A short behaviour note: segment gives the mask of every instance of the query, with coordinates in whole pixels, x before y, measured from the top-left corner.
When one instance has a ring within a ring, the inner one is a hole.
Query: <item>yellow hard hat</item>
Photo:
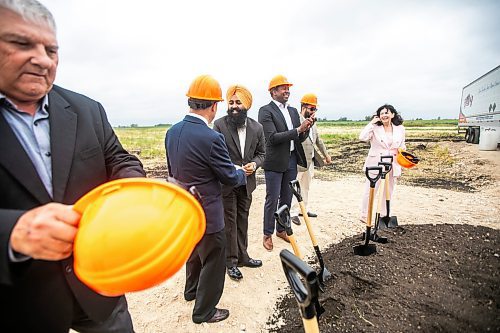
[[[270,91],[273,88],[282,85],[292,86],[294,84],[289,83],[286,77],[282,75],[277,75],[271,79],[268,90]]]
[[[178,186],[164,181],[142,178],[128,178],[108,182],[94,189],[78,200],[73,209],[82,215],[74,244],[74,269],[78,278],[92,289],[105,296],[117,296],[128,292],[142,290],[158,284],[169,278],[182,267],[205,232],[206,225],[205,214],[200,204],[190,193]]]
[[[405,151],[401,148],[399,148],[398,151],[396,158],[398,164],[403,167],[406,168],[412,168],[412,167],[416,166],[419,161],[419,159],[414,155]]]
[[[317,97],[315,94],[311,93],[308,93],[304,95],[301,100],[301,104],[305,104],[312,105],[317,107],[318,105],[317,101]]]
[[[202,100],[217,101],[223,101],[222,95],[222,91],[219,83],[214,78],[209,75],[201,75],[193,80],[186,95],[188,97]]]

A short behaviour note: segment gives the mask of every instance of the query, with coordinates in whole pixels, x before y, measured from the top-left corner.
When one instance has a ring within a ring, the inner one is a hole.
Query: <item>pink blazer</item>
[[[380,156],[385,155],[394,155],[392,167],[393,167],[393,176],[398,178],[401,174],[401,166],[396,161],[396,156],[399,148],[406,150],[405,141],[405,128],[401,125],[397,126],[393,125],[393,141],[390,147],[387,143],[387,138],[383,126],[379,126],[368,123],[361,132],[359,138],[361,141],[370,142],[370,149],[364,165],[364,169],[368,166],[377,166],[380,161]]]

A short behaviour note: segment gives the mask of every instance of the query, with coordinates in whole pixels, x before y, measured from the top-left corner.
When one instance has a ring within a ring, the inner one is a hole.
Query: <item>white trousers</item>
[[[386,192],[384,188],[383,193],[378,193],[379,196],[377,196],[377,192],[382,181],[386,181],[381,179],[377,181],[375,187],[372,214],[372,222],[374,222],[375,213],[377,212],[378,204],[379,206],[380,195],[382,195],[382,204],[380,208],[380,216],[384,217],[387,215],[386,210]],[[365,184],[365,189],[361,205],[361,216],[360,218],[364,221],[366,221],[368,210],[369,198],[370,182],[367,178]],[[385,176],[388,178],[389,197],[392,199],[392,195],[396,185],[398,177],[394,177],[391,169],[391,172]],[[392,212],[393,203],[391,199],[391,210]]]
[[[297,179],[299,182],[301,190],[301,195],[307,212],[308,202],[309,190],[314,174],[314,164],[315,163],[311,162],[307,171],[302,172],[298,172]],[[297,216],[300,212],[300,208],[297,200],[295,196],[293,196],[292,201],[292,206],[290,212],[290,216]]]

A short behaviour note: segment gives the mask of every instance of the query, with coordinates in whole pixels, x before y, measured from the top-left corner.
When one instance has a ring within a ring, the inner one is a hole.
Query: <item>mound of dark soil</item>
[[[346,239],[322,252],[326,266],[334,277],[325,283],[325,293],[320,293],[319,300],[326,310],[319,320],[320,332],[500,332],[500,230],[477,226],[444,224],[440,225],[407,225],[382,233],[390,239],[387,244],[376,243],[377,253],[364,257],[353,255],[353,246],[362,244],[361,236]],[[268,322],[272,325],[284,320],[284,325],[271,331],[276,332],[304,332],[302,320],[297,303],[291,291],[278,305],[274,316]]]

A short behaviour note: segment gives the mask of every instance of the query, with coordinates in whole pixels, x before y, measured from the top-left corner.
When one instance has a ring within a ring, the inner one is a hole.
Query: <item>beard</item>
[[[227,119],[230,126],[237,129],[245,126],[245,122],[247,117],[247,110],[245,109],[240,109],[238,113],[233,113],[233,109],[228,109],[227,114],[228,114]]]

